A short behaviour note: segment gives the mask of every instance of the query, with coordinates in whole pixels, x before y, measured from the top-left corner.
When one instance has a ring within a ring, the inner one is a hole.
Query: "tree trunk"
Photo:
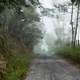
[[[78,26],[79,18],[79,3],[78,5],[77,12],[77,16],[76,23],[75,34],[74,39],[76,45],[76,39]]]
[[[79,39],[78,41],[78,47],[79,45]]]
[[[73,2],[72,4],[72,9],[71,16],[71,20],[72,32],[72,47],[74,44],[74,33],[73,22]]]

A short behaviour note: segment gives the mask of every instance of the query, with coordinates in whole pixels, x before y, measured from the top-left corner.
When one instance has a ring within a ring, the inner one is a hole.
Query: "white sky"
[[[70,0],[39,0],[40,2],[41,4],[42,2],[42,6],[46,8],[53,8],[53,4],[57,4],[56,5],[60,3],[61,4],[65,3],[66,2]]]
[[[42,23],[43,21],[46,31],[46,32],[50,33],[53,32],[54,28],[53,25],[54,27],[53,22],[53,18],[44,16],[42,18]]]
[[[43,7],[48,8],[52,8],[53,6],[52,7],[53,3],[52,5],[53,1],[51,0],[39,0],[42,4]]]
[[[44,26],[46,30],[46,32],[50,33],[51,32],[52,33],[54,29],[54,27],[58,26],[60,26],[56,24],[60,24],[58,22],[54,17],[43,16],[42,15],[41,20],[44,24]],[[68,1],[70,0],[39,0],[43,7],[46,8],[53,9],[54,7],[54,3],[55,5],[59,4],[63,4],[67,2]],[[66,26],[68,26],[70,21],[70,15],[68,14],[66,15],[66,21],[64,16],[63,17],[63,22],[64,20],[67,22]],[[56,13],[52,13],[56,15],[58,14],[59,16],[60,14],[57,10]],[[55,10],[56,10],[56,9],[55,8]],[[38,11],[39,11],[39,10],[38,9]],[[62,16],[61,15],[61,17],[62,17]],[[61,22],[61,19],[60,20]]]

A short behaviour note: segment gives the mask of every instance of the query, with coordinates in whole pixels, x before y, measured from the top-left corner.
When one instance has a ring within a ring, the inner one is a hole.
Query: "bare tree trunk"
[[[79,45],[79,39],[78,41],[78,47]]]
[[[71,16],[71,20],[72,32],[72,47],[74,44],[74,33],[73,22],[73,2],[72,4],[72,9]]]
[[[78,3],[77,14],[76,24],[75,33],[74,40],[76,44],[76,39],[78,27],[79,17],[79,5]]]
[[[78,44],[77,44],[79,47],[79,30],[78,33]]]

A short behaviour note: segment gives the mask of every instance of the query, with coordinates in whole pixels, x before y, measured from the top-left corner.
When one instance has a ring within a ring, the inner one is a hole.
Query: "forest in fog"
[[[35,56],[39,56],[34,54],[45,55],[45,56],[48,55],[53,56],[55,52],[55,54],[66,58],[70,58],[73,61],[80,63],[80,24],[79,26],[80,20],[80,0],[55,0],[57,1],[53,0],[0,0],[0,80],[21,80],[26,72],[26,71],[28,72],[29,65],[34,57]]]

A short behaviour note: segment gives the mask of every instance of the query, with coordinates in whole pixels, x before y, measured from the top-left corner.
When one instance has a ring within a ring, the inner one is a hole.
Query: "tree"
[[[42,33],[41,29],[39,27],[41,26],[37,25],[39,22],[39,18],[35,11],[34,12],[34,8],[30,7],[29,8],[23,7],[22,6],[23,12],[16,13],[16,11],[14,11],[14,15],[15,14],[11,19],[8,26],[8,34],[9,34],[13,37],[17,39],[19,40],[17,41],[20,41],[24,44],[30,49],[32,50],[35,44],[36,45],[42,37],[43,36]]]
[[[22,6],[26,5],[25,0],[1,0],[0,3],[0,14],[7,6],[9,9],[13,7],[18,8],[22,5],[24,5]]]
[[[8,43],[9,45],[10,43],[10,39],[12,40],[14,37],[15,41],[16,41],[20,42],[25,45],[27,45],[25,46],[32,50],[35,44],[36,45],[42,37],[42,32],[39,25],[37,25],[35,24],[39,22],[39,18],[36,12],[35,11],[34,7],[29,5],[26,6],[26,3],[24,6],[22,2],[21,2],[22,0],[19,1],[15,0],[9,0],[11,1],[7,4],[5,4],[9,1],[8,0],[4,0],[4,3],[3,0],[2,1],[2,3],[6,6],[4,6],[0,4],[1,7],[4,7],[2,11],[1,9],[0,16],[1,21],[0,24],[0,31],[1,29],[0,34],[1,35],[3,36],[4,33],[5,35],[4,39],[3,41]],[[13,46],[12,42],[11,43]],[[2,34],[1,33],[2,31]]]
[[[78,28],[79,16],[79,10],[80,4],[80,0],[71,0],[72,4],[72,8],[71,19],[72,32],[72,44],[74,47],[76,43],[76,39]],[[73,23],[73,13],[74,15],[73,11],[73,7],[74,3],[77,7],[77,11],[76,24],[75,28],[74,30]]]
[[[77,15],[76,22],[75,33],[74,39],[76,43],[76,39],[78,28],[79,17],[79,13],[80,5],[80,1],[78,0],[76,0],[77,8]]]
[[[72,32],[72,47],[74,44],[74,32],[73,21],[73,8],[75,1],[76,0],[71,0],[72,4],[72,9],[71,16],[71,20]]]

